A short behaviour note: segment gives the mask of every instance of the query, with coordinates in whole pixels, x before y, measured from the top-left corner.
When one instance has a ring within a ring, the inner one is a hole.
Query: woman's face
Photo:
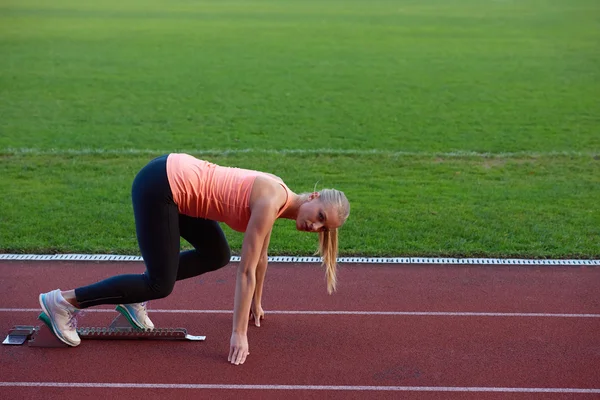
[[[338,228],[341,224],[336,207],[330,204],[325,205],[320,199],[318,193],[314,193],[310,195],[308,202],[304,203],[300,206],[298,216],[296,220],[296,227],[298,231],[314,232],[318,232]]]

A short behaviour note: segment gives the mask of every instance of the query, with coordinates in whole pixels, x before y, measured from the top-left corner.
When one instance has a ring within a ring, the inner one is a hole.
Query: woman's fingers
[[[246,358],[246,352],[241,349],[238,349],[237,358],[235,364],[238,365],[243,364]]]
[[[232,348],[230,352],[230,356],[227,360],[233,364],[238,365],[239,365],[244,363],[246,359],[249,354],[250,353],[241,348],[237,348],[237,349]]]
[[[244,363],[249,353],[249,348],[247,339],[246,335],[232,334],[230,346],[230,350],[228,360],[231,364],[239,365]]]
[[[236,349],[232,346],[231,345],[229,354],[228,359],[228,360],[230,363],[233,359],[233,356],[235,352]]]
[[[258,307],[254,307],[251,311],[251,320],[252,318],[255,322],[255,326],[260,327],[260,321],[264,319],[264,310],[259,305]]]

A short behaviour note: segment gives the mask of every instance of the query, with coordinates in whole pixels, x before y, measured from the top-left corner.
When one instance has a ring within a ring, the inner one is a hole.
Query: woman
[[[137,174],[132,187],[132,199],[138,242],[146,267],[145,273],[115,276],[91,285],[65,291],[59,289],[39,295],[40,305],[49,318],[54,332],[59,339],[70,346],[77,346],[80,342],[75,325],[75,315],[79,309],[104,304],[114,304],[133,326],[142,329],[152,329],[153,325],[147,314],[145,302],[168,296],[177,281],[218,269],[228,264],[230,257],[230,249],[218,222],[223,222],[236,231],[245,232],[237,274],[234,307],[233,325],[228,361],[236,365],[243,364],[248,354],[247,326],[251,311],[258,327],[264,315],[261,305],[262,290],[267,266],[267,253],[272,227],[277,218],[294,219],[298,230],[319,233],[319,250],[326,268],[328,292],[332,293],[336,286],[337,229],[343,225],[349,214],[349,202],[342,192],[331,189],[300,195],[293,193],[279,177],[263,172],[219,166],[184,154],[170,154],[152,160]],[[193,246],[194,250],[180,252],[180,236]]]

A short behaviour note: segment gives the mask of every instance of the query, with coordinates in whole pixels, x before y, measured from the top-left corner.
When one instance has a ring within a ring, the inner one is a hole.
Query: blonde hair
[[[338,228],[319,232],[319,244],[318,253],[322,259],[322,264],[325,268],[325,274],[327,282],[327,290],[330,295],[336,290],[337,278],[338,232]],[[321,201],[325,204],[330,204],[334,206],[338,212],[339,219],[342,225],[344,224],[349,215],[350,209],[350,205],[348,200],[343,192],[333,189],[324,189],[319,192]]]

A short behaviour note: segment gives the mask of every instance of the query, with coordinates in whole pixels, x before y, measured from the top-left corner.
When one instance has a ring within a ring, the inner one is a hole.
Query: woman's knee
[[[174,289],[175,281],[170,281],[172,280],[167,281],[163,280],[153,279],[146,274],[149,290],[151,294],[152,299],[157,299],[164,298],[170,295]]]
[[[202,257],[201,263],[200,265],[205,267],[205,272],[217,270],[229,264],[231,257],[231,252],[229,246],[225,245],[218,248],[213,249],[211,253],[206,255],[206,257]]]
[[[228,245],[225,245],[221,250],[216,258],[216,263],[218,266],[218,268],[221,268],[229,264],[231,257],[231,253],[230,249]]]

